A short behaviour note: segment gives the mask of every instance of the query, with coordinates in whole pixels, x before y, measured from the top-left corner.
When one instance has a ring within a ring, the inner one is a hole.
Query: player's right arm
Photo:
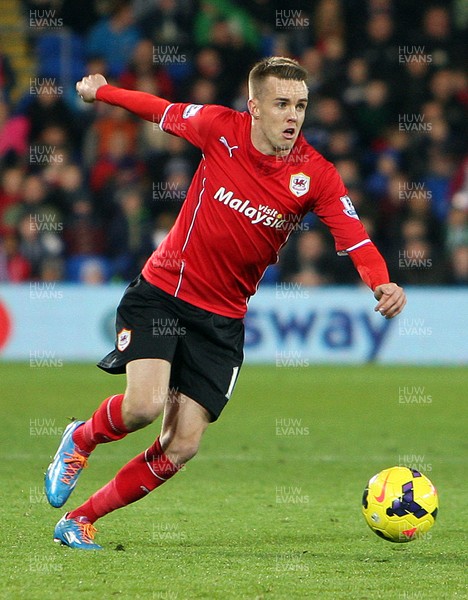
[[[75,85],[78,93],[85,102],[93,102],[97,100],[123,108],[146,120],[156,123],[160,123],[160,127],[164,131],[184,138],[194,145],[203,150],[210,136],[211,129],[215,120],[220,121],[220,116],[235,113],[232,109],[214,105],[198,105],[183,103],[172,103],[162,98],[144,92],[128,90],[109,85],[103,75],[98,74],[85,77]]]
[[[144,92],[128,90],[109,85],[103,75],[97,74],[85,77],[76,84],[76,89],[81,98],[86,102],[92,102],[99,100],[125,109],[146,120],[158,123],[160,122],[165,111],[170,104],[168,100]]]

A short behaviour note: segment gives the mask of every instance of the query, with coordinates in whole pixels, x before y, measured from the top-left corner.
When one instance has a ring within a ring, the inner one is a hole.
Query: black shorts
[[[117,309],[116,322],[116,348],[97,364],[100,368],[112,374],[125,374],[127,364],[135,359],[152,358],[164,359],[171,363],[170,388],[188,396],[208,410],[213,421],[217,419],[230,397],[243,361],[244,329],[243,319],[234,319],[203,310],[173,296],[150,284],[140,275],[127,288]]]

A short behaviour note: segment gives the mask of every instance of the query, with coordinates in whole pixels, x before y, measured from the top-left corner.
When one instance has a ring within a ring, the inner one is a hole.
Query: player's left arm
[[[406,303],[406,296],[403,289],[395,283],[390,282],[387,266],[383,257],[370,239],[353,206],[343,182],[335,167],[331,165],[324,172],[318,183],[316,190],[317,197],[312,210],[327,226],[333,235],[337,252],[341,255],[349,255],[362,280],[373,290],[374,296],[378,302],[374,310],[386,318],[390,319],[400,314]]]
[[[404,290],[395,283],[390,282],[388,271],[385,261],[373,243],[370,240],[365,244],[347,252],[351,259],[362,280],[373,290],[374,296],[378,302],[374,309],[387,319],[397,316],[403,309],[406,303],[406,296]]]

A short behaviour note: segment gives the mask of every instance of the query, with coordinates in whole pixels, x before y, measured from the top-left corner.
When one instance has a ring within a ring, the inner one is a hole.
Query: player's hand
[[[94,102],[96,98],[96,93],[99,88],[107,84],[107,81],[103,75],[99,74],[95,74],[83,78],[81,81],[77,82],[76,87],[77,92],[82,99],[86,102]]]
[[[395,283],[388,283],[386,284],[382,284],[376,287],[374,291],[374,296],[378,302],[374,310],[378,312],[387,319],[392,318],[400,314],[406,304],[406,296],[404,290]]]

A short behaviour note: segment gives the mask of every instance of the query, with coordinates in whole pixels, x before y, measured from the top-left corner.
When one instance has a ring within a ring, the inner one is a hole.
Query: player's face
[[[308,95],[308,91],[305,82],[301,81],[279,79],[270,75],[263,83],[257,97],[249,100],[249,110],[253,117],[252,132],[252,142],[257,149],[265,154],[287,155],[294,145],[304,121]]]

